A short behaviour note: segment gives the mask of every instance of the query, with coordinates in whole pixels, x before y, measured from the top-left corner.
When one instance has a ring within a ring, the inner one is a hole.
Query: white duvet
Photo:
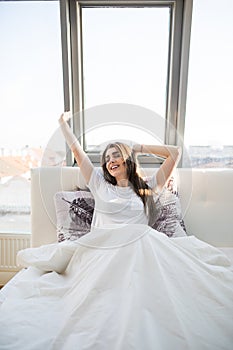
[[[19,350],[87,350],[134,350],[233,350],[233,274],[229,260],[221,251],[197,239],[193,236],[172,239],[144,225],[122,225],[101,229],[97,229],[76,241],[23,250],[19,253],[18,260],[20,264],[29,268],[21,271],[1,293],[0,320],[0,349]]]

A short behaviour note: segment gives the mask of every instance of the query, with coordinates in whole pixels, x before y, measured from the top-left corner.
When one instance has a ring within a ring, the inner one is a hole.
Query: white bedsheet
[[[32,266],[23,271],[14,280],[10,288],[6,287],[1,291],[0,322],[0,349],[47,350],[53,349],[62,350],[82,350],[87,349],[100,350],[171,350],[232,350],[233,338],[233,274],[230,260],[219,250],[197,239],[193,236],[171,239],[145,225],[120,225],[122,226],[95,230],[72,244],[72,253],[67,262],[67,248],[66,244],[21,251],[21,263],[27,266],[33,261]],[[59,251],[59,267],[64,262],[66,268],[64,273],[41,271],[50,269],[51,259],[55,270],[54,259]],[[33,260],[33,253],[38,258]]]

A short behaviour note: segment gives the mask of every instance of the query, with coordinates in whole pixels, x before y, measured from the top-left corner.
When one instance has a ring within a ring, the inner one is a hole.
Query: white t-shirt
[[[148,224],[148,218],[145,212],[143,203],[139,196],[133,191],[131,187],[122,187],[108,183],[104,178],[102,170],[98,168],[95,168],[92,173],[88,186],[94,196],[95,202],[95,206],[92,223],[92,227],[100,227],[115,224]],[[155,188],[156,184],[156,180],[154,176],[152,177],[147,177],[146,182],[151,188]]]

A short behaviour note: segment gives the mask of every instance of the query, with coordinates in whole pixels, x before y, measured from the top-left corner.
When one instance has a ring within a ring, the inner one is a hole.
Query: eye
[[[114,158],[120,158],[121,156],[120,152],[115,152],[113,155]]]

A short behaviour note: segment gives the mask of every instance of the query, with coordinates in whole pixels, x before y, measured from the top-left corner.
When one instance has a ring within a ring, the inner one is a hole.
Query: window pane
[[[0,45],[1,49],[0,58],[0,100],[2,121],[0,131],[0,232],[30,232],[30,168],[39,166],[41,162],[47,144],[57,127],[57,120],[63,108],[61,48],[60,40],[59,1],[43,1],[27,2],[0,2]],[[54,156],[50,155],[48,164],[53,165]]]
[[[230,0],[195,0],[194,2],[192,26],[190,60],[187,102],[185,134],[185,142],[188,147],[191,160],[193,167],[233,167],[233,141],[231,124],[233,119],[232,91],[233,81],[233,70],[232,66],[233,58],[233,23],[232,19],[233,7],[233,2]]]
[[[164,119],[166,107],[166,95],[168,52],[170,11],[170,7],[144,8],[103,8],[83,8],[82,13],[83,55],[84,103],[85,109],[102,104],[119,103],[138,105],[154,111]],[[97,145],[100,139],[104,142],[107,137],[116,139],[119,135],[117,128],[102,125],[98,130],[94,130],[86,135],[87,149]],[[139,130],[139,134],[132,126],[131,133],[138,139],[138,133],[140,142],[146,142],[148,135]],[[156,122],[149,127],[151,132],[156,133]],[[86,131],[88,131],[89,121],[85,118]],[[117,121],[109,117],[109,123]],[[147,122],[145,119],[143,124],[144,128]],[[99,124],[103,123],[99,119]]]

